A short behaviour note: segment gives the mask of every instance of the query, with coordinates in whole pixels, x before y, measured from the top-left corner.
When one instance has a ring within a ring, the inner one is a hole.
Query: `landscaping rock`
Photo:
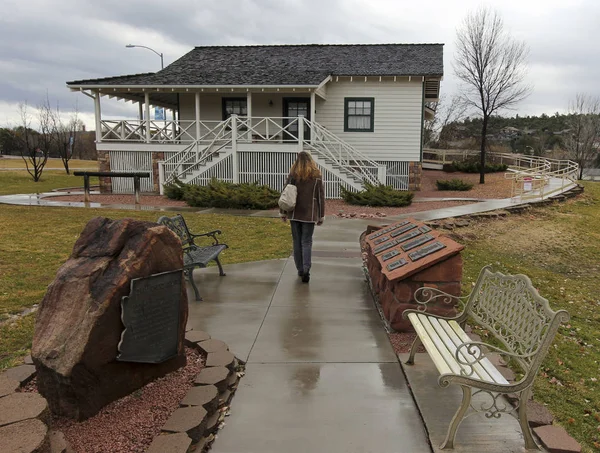
[[[66,440],[63,433],[61,431],[51,430],[48,435],[50,446],[50,453],[69,453],[73,452],[70,446]]]
[[[159,364],[116,362],[117,350],[123,328],[121,317],[121,297],[129,295],[131,279],[183,268],[182,249],[178,238],[165,226],[129,219],[115,221],[98,216],[87,224],[74,246],[71,256],[59,270],[40,305],[33,340],[32,357],[38,372],[37,381],[39,391],[47,399],[53,413],[81,420],[94,415],[106,404],[128,394],[153,380],[179,368],[185,364],[184,335],[188,312],[186,287],[183,283],[180,296],[178,356]]]
[[[203,341],[197,344],[201,350],[208,354],[208,353],[212,353],[217,352],[223,350],[228,350],[227,344],[220,340],[214,339]]]
[[[180,403],[183,406],[202,406],[209,412],[214,411],[218,405],[218,399],[219,393],[217,388],[213,385],[192,387]]]
[[[207,423],[205,429],[205,434],[217,432],[218,426],[221,420],[221,411],[217,411],[214,413],[208,418]]]
[[[38,394],[34,393],[13,393],[0,399],[0,427],[30,419],[38,418],[45,422],[49,414],[48,413],[48,405],[45,399]]]
[[[187,407],[177,409],[166,422],[162,429],[163,431],[177,433],[186,433],[195,442],[199,441],[203,434],[207,421],[207,412],[203,407],[197,406]]]
[[[189,346],[195,346],[195,344],[204,341],[208,340],[212,337],[207,333],[202,331],[198,331],[192,330],[185,333],[185,339]]]
[[[30,382],[35,376],[36,372],[35,366],[31,365],[22,365],[17,367],[6,369],[2,375],[10,379],[16,380],[23,386]]]
[[[235,359],[234,355],[230,352],[225,350],[207,354],[206,367],[226,367],[233,370],[234,359]]]
[[[532,429],[540,439],[544,447],[551,453],[577,453],[581,452],[581,447],[579,443],[569,436],[567,432],[561,426],[555,425],[551,425],[547,426],[543,426]]]
[[[536,427],[548,425],[552,425],[554,420],[554,416],[550,412],[545,406],[535,401],[531,400],[527,402],[527,413],[529,425],[532,427]]]
[[[227,379],[231,371],[224,367],[213,367],[211,368],[206,368],[202,369],[195,379],[194,383],[201,385],[212,385],[216,386],[219,392],[223,391],[227,388],[228,384]]]
[[[160,435],[154,438],[152,443],[146,453],[186,453],[192,443],[192,439],[185,433],[177,433],[173,434],[166,434]]]
[[[28,365],[33,365],[33,360],[30,354],[24,358],[24,363]]]
[[[13,393],[19,388],[20,384],[18,380],[8,378],[3,373],[0,377],[0,398]]]
[[[49,451],[50,445],[47,435],[48,431],[47,427],[42,421],[35,419],[23,421],[6,426],[0,428],[0,452],[13,453],[45,453]]]

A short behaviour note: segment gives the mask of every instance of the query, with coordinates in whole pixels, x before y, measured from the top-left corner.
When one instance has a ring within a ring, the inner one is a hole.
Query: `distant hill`
[[[522,116],[508,117],[496,116],[491,118],[488,127],[488,139],[490,147],[504,148],[506,152],[518,152],[541,155],[551,150],[563,149],[563,136],[569,133],[569,124],[570,116],[557,113],[551,116],[544,114],[537,116]],[[482,123],[482,118],[466,118],[465,120],[448,124],[442,130],[437,141],[429,145],[433,147],[448,148],[479,148]]]

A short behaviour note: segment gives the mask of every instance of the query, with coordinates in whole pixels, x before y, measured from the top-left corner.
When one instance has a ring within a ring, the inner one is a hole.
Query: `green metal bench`
[[[417,336],[412,346],[407,364],[413,366],[416,348],[423,343],[440,375],[437,381],[442,388],[451,384],[460,385],[463,393],[462,402],[451,422],[441,449],[452,449],[458,427],[464,418],[477,412],[484,412],[487,418],[499,418],[504,412],[512,415],[519,420],[527,449],[539,449],[532,436],[527,417],[527,402],[531,395],[533,382],[539,368],[561,323],[568,323],[569,315],[565,310],[552,311],[547,300],[540,296],[526,275],[506,275],[491,271],[488,265],[482,269],[471,295],[464,297],[456,297],[433,288],[421,288],[414,293],[419,309],[404,311],[403,317],[410,320],[416,331]],[[444,317],[427,313],[427,303],[455,304],[461,300],[466,300],[463,311],[454,317]],[[463,329],[468,320],[488,331],[503,347],[497,347],[483,342],[471,340]],[[498,355],[521,376],[516,382],[508,382],[489,359],[492,354]],[[515,408],[501,395],[514,394],[519,397]],[[485,399],[477,404],[472,403],[472,396]]]
[[[202,299],[193,278],[193,270],[195,267],[202,268],[207,267],[208,263],[214,260],[217,264],[220,276],[225,276],[222,266],[219,259],[219,254],[229,247],[225,244],[220,243],[216,236],[221,233],[220,229],[209,232],[200,234],[191,234],[183,217],[179,214],[173,217],[162,216],[158,219],[157,223],[165,225],[180,238],[183,250],[184,271],[194,290],[196,300],[201,301]],[[202,237],[210,237],[213,241],[212,245],[201,246],[195,243],[195,239]]]

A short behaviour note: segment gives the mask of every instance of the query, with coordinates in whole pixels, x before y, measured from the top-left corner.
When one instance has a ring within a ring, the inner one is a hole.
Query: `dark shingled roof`
[[[362,45],[283,45],[261,46],[213,46],[197,47],[159,72],[66,82],[71,85],[148,85],[152,86],[173,85],[308,85],[317,85],[330,75],[339,76],[443,76],[443,44],[366,44]]]

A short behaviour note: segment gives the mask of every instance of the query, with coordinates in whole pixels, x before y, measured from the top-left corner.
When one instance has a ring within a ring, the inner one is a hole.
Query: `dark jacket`
[[[320,178],[318,179],[298,180],[294,182],[297,188],[297,196],[296,205],[293,211],[285,212],[280,212],[287,216],[289,220],[294,220],[304,222],[309,222],[316,223],[325,217],[325,198],[323,182]],[[286,185],[290,183],[291,178],[289,175],[286,181]]]

